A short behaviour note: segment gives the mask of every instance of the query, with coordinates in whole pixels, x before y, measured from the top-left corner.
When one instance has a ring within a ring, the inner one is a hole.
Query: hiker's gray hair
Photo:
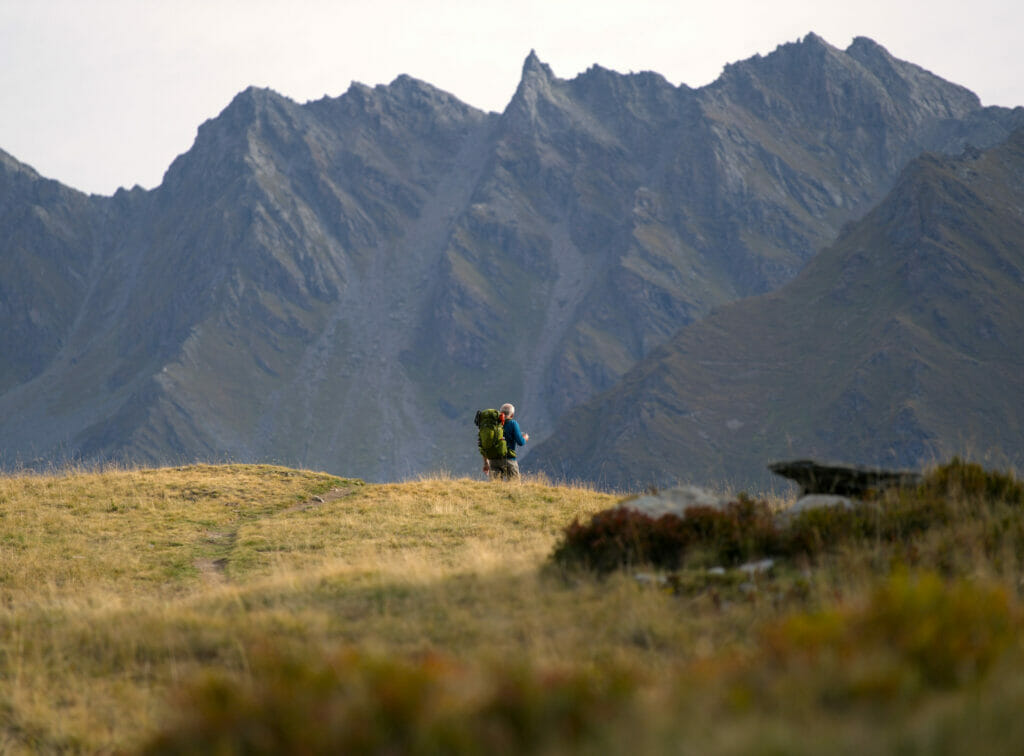
[[[514,416],[515,410],[514,406],[510,403],[505,403],[500,407],[500,412],[504,413],[507,418]]]

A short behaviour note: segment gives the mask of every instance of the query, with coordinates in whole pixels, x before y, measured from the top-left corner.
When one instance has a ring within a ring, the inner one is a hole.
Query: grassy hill
[[[531,481],[509,486],[464,479],[426,479],[381,486],[278,466],[227,465],[0,477],[0,751],[5,753],[188,752],[514,752],[747,753],[958,752],[970,744],[984,753],[1017,753],[1024,742],[1024,652],[1019,594],[1024,538],[1021,484],[968,467],[940,471],[884,538],[857,519],[845,519],[844,538],[829,540],[829,519],[816,520],[804,535],[818,546],[758,574],[697,554],[669,574],[641,565],[600,575],[551,560],[572,522],[586,523],[618,500],[610,494]]]

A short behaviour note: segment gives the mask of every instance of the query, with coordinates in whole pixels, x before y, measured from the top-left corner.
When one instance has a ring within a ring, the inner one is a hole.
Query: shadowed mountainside
[[[1024,128],[1002,144],[983,153],[971,149],[958,158],[924,155],[911,163],[884,201],[810,262],[794,281],[773,293],[728,305],[680,332],[612,390],[568,414],[559,435],[575,442],[542,444],[536,455],[544,469],[560,477],[595,479],[607,485],[631,487],[682,480],[717,480],[756,488],[771,483],[765,465],[775,459],[811,457],[899,467],[918,467],[954,453],[987,456],[1001,464],[1024,465],[1021,410],[1024,392]]]

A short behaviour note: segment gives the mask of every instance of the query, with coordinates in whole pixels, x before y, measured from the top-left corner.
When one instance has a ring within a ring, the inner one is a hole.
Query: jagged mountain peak
[[[824,38],[812,31],[809,31],[803,38],[800,43],[809,47],[815,47],[827,49],[834,49]]]
[[[397,76],[385,89],[391,93],[408,97],[418,97],[427,96],[442,99],[456,99],[451,95],[426,82],[404,73]]]
[[[389,84],[379,84],[372,87],[354,80],[344,94],[337,98],[325,97],[313,104],[345,102],[349,101],[358,103],[362,106],[387,100],[406,101],[425,98],[441,101],[461,102],[454,96],[422,80],[404,73],[398,75]],[[462,103],[467,109],[472,107]]]
[[[885,47],[874,40],[866,36],[859,35],[854,37],[850,44],[846,50],[846,54],[869,55],[882,56],[891,58],[892,56]]]
[[[535,51],[531,52],[524,63],[522,78],[502,117],[507,128],[521,134],[530,133],[545,140],[551,140],[553,134],[568,129],[580,128],[599,142],[606,142],[611,138],[609,129],[617,116],[611,117],[614,112],[629,108],[628,101],[635,98],[635,90],[659,89],[659,83],[672,88],[663,78],[656,75],[624,75],[594,64],[585,72],[568,81],[555,76],[551,68],[540,60]]]
[[[561,81],[555,77],[550,67],[541,61],[535,51],[531,50],[524,62],[520,82],[505,111],[506,116],[513,116],[524,115],[532,120],[536,118],[537,114],[538,103],[558,99],[553,87]]]
[[[740,69],[752,66],[757,66],[765,61],[794,60],[801,60],[805,61],[813,59],[820,60],[827,56],[833,56],[842,52],[819,35],[813,32],[808,32],[804,37],[777,45],[773,51],[766,55],[756,54],[748,58],[724,65],[725,71]]]
[[[235,95],[226,107],[217,115],[203,122],[198,128],[195,146],[201,146],[206,141],[220,141],[224,139],[233,139],[248,132],[257,122],[271,114],[283,112],[294,112],[301,107],[289,98],[269,88],[250,86]]]
[[[251,150],[250,137],[262,122],[285,120],[284,129],[290,129],[300,108],[296,103],[272,90],[250,87],[234,97],[229,105],[219,114],[200,125],[191,149],[174,159],[166,172],[158,191],[172,191],[191,180],[186,177],[197,172],[208,178],[214,172],[222,172],[227,182],[232,178],[227,167],[239,164]]]
[[[755,113],[758,117],[790,127],[806,121],[808,114],[822,127],[848,134],[850,123],[857,123],[869,134],[885,121],[889,128],[909,129],[941,119],[962,118],[981,107],[978,97],[963,87],[951,83],[917,66],[894,58],[881,46],[864,37],[859,37],[843,52],[812,32],[801,40],[781,45],[767,56],[757,56],[726,66],[721,77],[701,91],[723,103],[733,103]],[[889,160],[904,162],[910,155],[899,153]]]
[[[265,116],[270,113],[294,109],[299,106],[291,99],[269,88],[250,86],[236,95],[222,112],[212,121],[227,124],[230,128],[247,127],[255,120]]]
[[[552,70],[548,64],[542,62],[535,49],[531,49],[523,64],[521,79],[530,79],[536,77],[550,79],[554,78]]]
[[[794,104],[801,101],[806,104],[818,103],[827,104],[831,97],[828,91],[835,88],[835,82],[845,80],[863,80],[863,71],[843,52],[832,46],[812,32],[799,41],[782,44],[766,56],[758,55],[725,65],[721,77],[700,90],[713,96],[725,97],[771,118],[786,115],[779,104],[787,102]]]
[[[865,37],[856,37],[844,54],[865,68],[881,83],[890,97],[908,100],[911,104],[938,112],[945,111],[945,117],[959,118],[981,106],[980,98],[965,87],[954,84],[917,65],[895,58],[884,47]]]
[[[246,101],[254,103],[262,104],[285,101],[290,103],[294,103],[291,99],[281,94],[269,87],[262,87],[254,85],[250,85],[237,94],[228,105],[229,110],[233,104]]]
[[[484,112],[463,102],[453,95],[428,83],[402,73],[388,84],[371,87],[354,81],[345,93],[335,98],[326,97],[303,106],[332,129],[341,128],[347,130],[378,129],[383,125],[382,118],[393,128],[421,128],[440,133],[453,129],[458,130],[465,121],[475,122],[487,117]]]
[[[626,74],[607,68],[595,63],[582,72],[569,82],[573,87],[575,91],[590,91],[599,90],[624,92],[628,90],[640,91],[644,90],[685,91],[692,91],[690,87],[683,85],[677,87],[673,85],[662,75],[656,72],[650,71],[631,72]]]
[[[722,78],[708,86],[713,87],[721,81],[745,75],[770,76],[781,72],[796,71],[803,67],[809,67],[819,72],[825,64],[830,68],[847,66],[849,62],[845,53],[815,33],[811,32],[800,39],[778,45],[774,50],[766,55],[757,54],[745,59],[724,65]],[[812,72],[805,70],[805,75]]]
[[[353,80],[346,91],[340,97],[336,98],[325,95],[322,99],[316,102],[323,103],[328,103],[343,99],[363,99],[371,97],[374,88],[362,82]]]
[[[455,96],[426,82],[406,74],[401,74],[385,87],[377,87],[373,90],[399,107],[412,107],[422,114],[434,118],[439,118],[446,121],[468,117],[482,117],[483,111],[465,103]]]

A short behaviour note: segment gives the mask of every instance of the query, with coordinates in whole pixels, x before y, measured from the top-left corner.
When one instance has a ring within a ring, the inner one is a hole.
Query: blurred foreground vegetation
[[[612,509],[619,497],[579,487],[437,479],[380,485],[276,467],[231,465],[0,477],[0,753],[525,753],[1020,753],[1024,747],[1024,660],[1021,568],[1024,557],[1024,490],[1015,477],[955,460],[930,472],[920,488],[890,492],[856,507],[779,516],[787,504],[741,496],[722,512],[694,511],[690,520],[649,520]]]

